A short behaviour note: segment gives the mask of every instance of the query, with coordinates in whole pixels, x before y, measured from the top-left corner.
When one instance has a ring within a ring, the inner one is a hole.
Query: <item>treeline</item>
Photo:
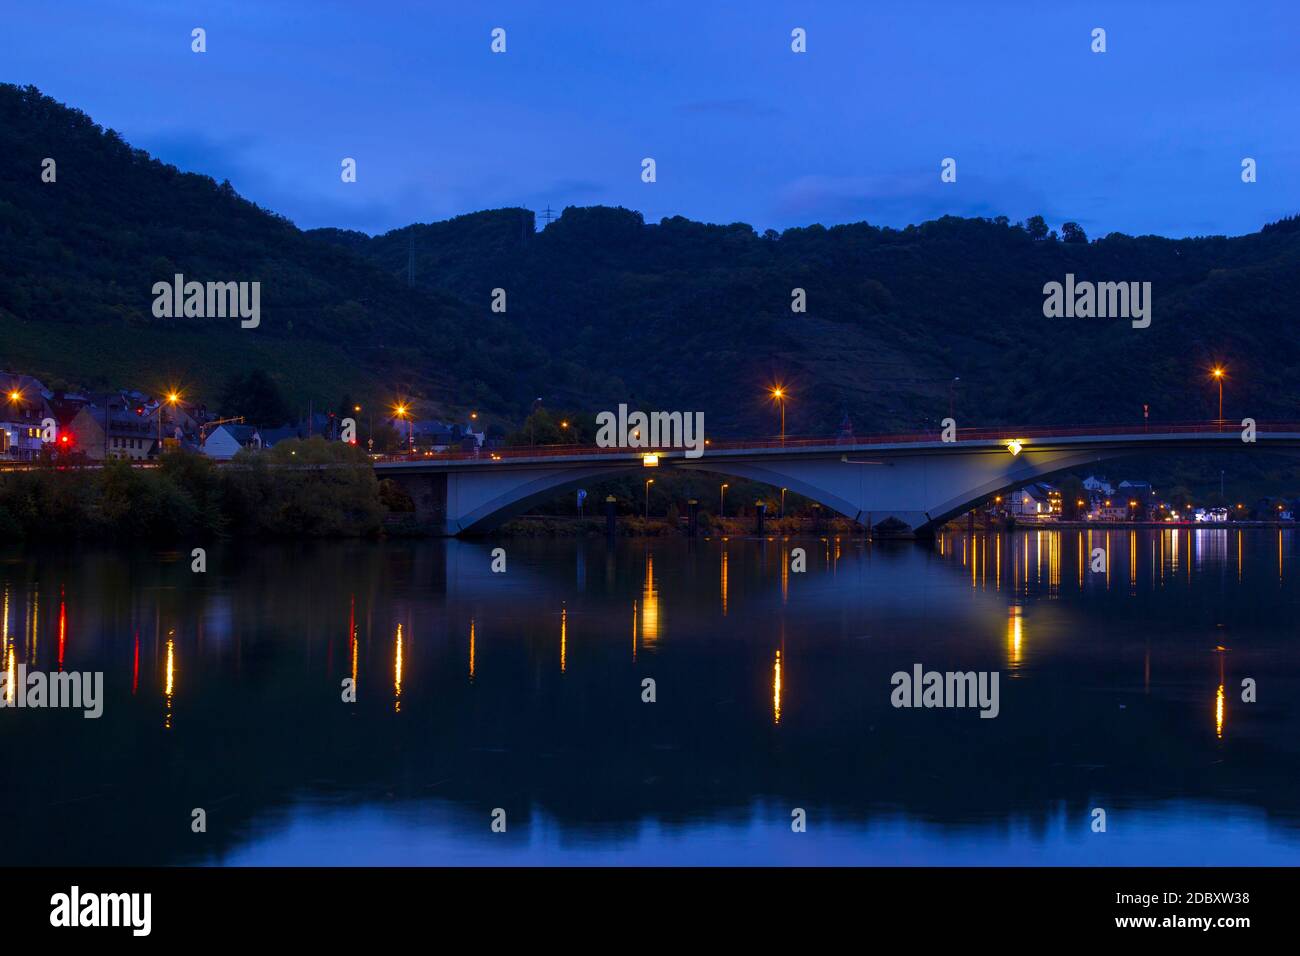
[[[108,462],[103,468],[45,467],[0,475],[0,536],[36,541],[101,538],[166,541],[204,537],[356,537],[379,533],[386,511],[379,482],[363,453],[342,443],[317,439],[284,441],[267,451],[244,451],[224,467],[201,455],[179,449],[163,455],[156,469],[139,469],[124,461]]]

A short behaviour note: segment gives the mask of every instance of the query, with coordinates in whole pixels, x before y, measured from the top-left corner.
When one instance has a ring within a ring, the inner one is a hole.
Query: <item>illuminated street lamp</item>
[[[645,516],[648,521],[649,497],[650,484],[651,486],[654,482],[656,480],[652,478],[645,481]]]
[[[163,421],[163,410],[161,402],[158,411],[158,442],[159,446],[158,451],[161,456],[163,435],[162,429]],[[176,391],[170,391],[165,398],[166,403],[175,406],[181,397]],[[107,444],[107,435],[105,441]]]
[[[1220,430],[1222,430],[1223,414],[1223,382],[1225,375],[1225,371],[1221,366],[1216,366],[1211,371],[1211,378],[1216,381],[1218,386],[1219,408],[1218,418],[1220,425]]]
[[[725,492],[729,485],[728,483],[722,483],[720,486],[720,517],[725,518]]]
[[[397,418],[406,420],[408,424],[408,442],[409,450],[414,451],[413,428],[413,421],[409,416],[409,411],[408,407],[405,403],[399,402],[395,407],[394,411]]]
[[[770,394],[773,400],[779,404],[781,412],[781,442],[784,443],[785,437],[785,404],[789,394],[779,385],[770,389]]]

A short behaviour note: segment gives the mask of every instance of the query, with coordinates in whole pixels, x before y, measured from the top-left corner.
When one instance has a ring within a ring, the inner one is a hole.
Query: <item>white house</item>
[[[1026,518],[1048,518],[1059,513],[1059,497],[1053,502],[1053,489],[1043,483],[1035,483],[1011,492],[1007,499],[1007,511],[1014,516]]]
[[[1115,492],[1114,488],[1104,477],[1090,476],[1083,480],[1082,485],[1088,490],[1104,496],[1113,496]]]
[[[229,460],[244,448],[261,448],[261,439],[257,429],[252,426],[236,424],[223,424],[209,433],[201,449],[206,456],[219,460]]]

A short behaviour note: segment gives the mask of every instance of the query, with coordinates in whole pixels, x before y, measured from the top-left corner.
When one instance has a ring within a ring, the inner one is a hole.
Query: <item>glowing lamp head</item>
[[[1023,449],[1023,445],[1019,440],[1013,439],[1007,443],[1007,450],[1014,456],[1018,456]]]
[[[659,463],[659,458],[658,454],[652,453],[643,454],[643,466],[649,468],[658,467]]]
[[[17,402],[21,397],[21,392],[15,389],[9,393],[9,399],[14,402]]]

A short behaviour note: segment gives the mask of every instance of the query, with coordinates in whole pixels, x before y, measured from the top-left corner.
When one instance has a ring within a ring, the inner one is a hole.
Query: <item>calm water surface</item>
[[[104,671],[106,703],[99,721],[68,711],[0,709],[0,856],[6,864],[710,864],[1300,864],[1300,648],[1293,623],[1300,589],[1300,537],[1294,532],[1217,530],[947,535],[930,546],[839,538],[632,541],[344,543],[210,548],[207,574],[191,573],[189,553],[100,549],[2,556],[3,667]],[[918,662],[927,669],[1000,671],[1000,716],[981,720],[975,710],[893,709],[889,676]],[[1108,553],[1108,573],[1087,570],[1092,548]],[[506,547],[508,572],[492,574],[490,550]],[[790,550],[807,550],[807,572],[790,573]],[[1258,681],[1258,703],[1241,702],[1242,678]],[[1107,810],[1107,833],[1090,832],[1092,808]],[[207,833],[190,832],[194,807],[207,810]],[[807,833],[791,833],[792,809],[807,811]],[[506,810],[507,832],[490,832],[493,808]],[[655,679],[657,702],[642,703],[642,679]],[[341,702],[343,680],[355,679],[357,703]]]

